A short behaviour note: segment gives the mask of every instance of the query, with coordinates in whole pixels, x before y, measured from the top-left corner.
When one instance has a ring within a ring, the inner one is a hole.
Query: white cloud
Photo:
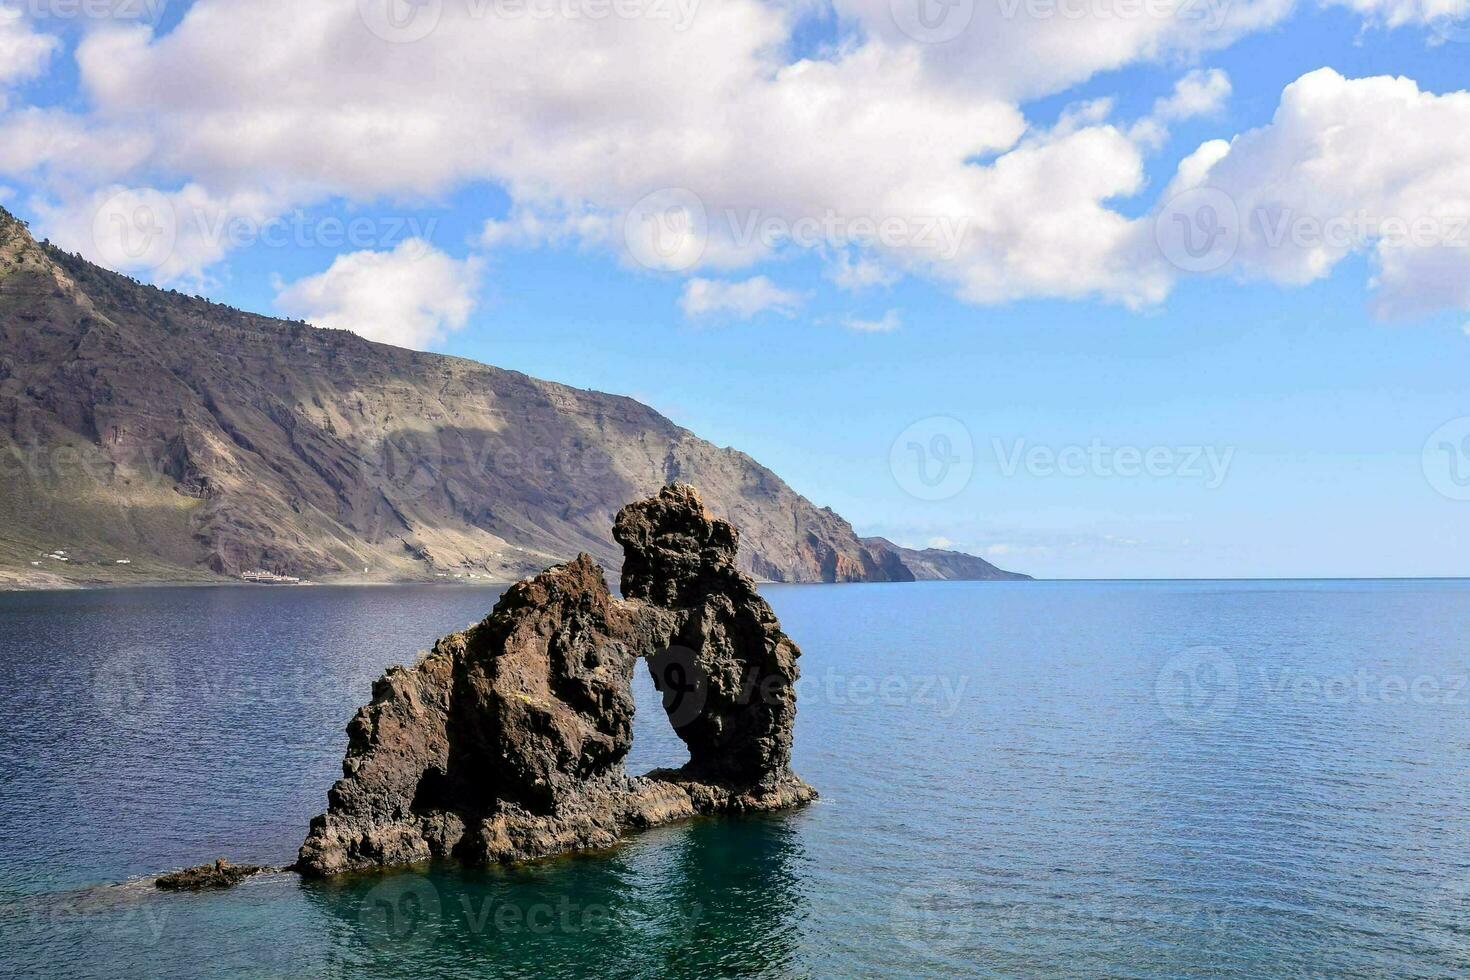
[[[1232,86],[1227,74],[1219,69],[1193,70],[1177,82],[1171,95],[1156,101],[1153,110],[1153,117],[1166,121],[1173,121],[1213,114],[1221,110],[1232,92]]]
[[[1370,254],[1375,264],[1373,307],[1381,316],[1412,315],[1444,308],[1470,308],[1470,92],[1433,95],[1402,76],[1348,79],[1328,68],[1302,76],[1286,88],[1271,123],[1226,141],[1207,142],[1181,164],[1159,218],[1202,244],[1207,233],[1218,241],[1220,269],[1285,284],[1303,284],[1327,276],[1342,259],[1354,253]],[[1226,214],[1218,234],[1203,226],[1196,202],[1211,200],[1209,223]]]
[[[204,281],[204,270],[224,258],[235,240],[258,228],[282,206],[279,200],[265,193],[243,190],[227,197],[216,197],[196,183],[167,193],[151,188],[109,184],[92,192],[70,197],[56,205],[42,201],[35,204],[40,225],[45,234],[66,250],[76,252],[106,267],[164,284],[181,282],[198,285]]]
[[[0,4],[0,87],[26,80],[40,74],[59,45],[59,41],[54,37],[36,32],[18,9],[9,4]],[[4,94],[0,91],[0,109],[4,109]]]
[[[841,289],[855,292],[870,288],[892,285],[899,279],[899,273],[876,259],[852,255],[851,251],[843,250],[826,267],[826,276]]]
[[[1143,4],[1104,0],[1009,0],[924,6],[919,0],[834,0],[838,11],[858,19],[868,32],[893,44],[908,41],[916,34],[941,43],[928,44],[935,76],[1008,100],[1019,100],[1059,92],[1096,74],[1141,61],[1162,61],[1192,57],[1228,46],[1241,37],[1277,23],[1292,11],[1292,0],[1152,0]],[[936,28],[928,31],[920,17],[921,11]]]
[[[765,276],[758,276],[742,281],[720,281],[698,278],[688,280],[678,304],[686,316],[695,317],[728,314],[741,319],[749,319],[763,312],[774,312],[788,317],[793,315],[804,299],[799,292],[780,288]]]
[[[486,222],[480,237],[480,244],[490,248],[506,246],[529,247],[577,242],[584,244],[602,244],[610,241],[611,223],[608,215],[585,210],[575,213],[564,211],[560,213],[539,212],[530,207],[516,207],[505,220],[491,219]]]
[[[366,28],[356,0],[198,0],[174,29],[161,35],[142,25],[89,33],[78,44],[79,77],[92,109],[86,118],[47,117],[52,139],[37,136],[42,121],[0,120],[0,146],[27,125],[26,147],[0,168],[42,179],[63,208],[107,154],[76,151],[129,133],[131,174],[108,173],[107,180],[145,184],[150,171],[183,174],[216,197],[267,192],[287,207],[336,195],[355,201],[438,195],[468,183],[493,182],[509,191],[512,215],[485,227],[486,245],[580,243],[626,251],[624,220],[636,203],[662,188],[686,188],[705,218],[687,271],[741,268],[797,246],[851,255],[838,281],[877,284],[903,273],[937,278],[974,302],[997,302],[1021,296],[1100,296],[1136,304],[1158,299],[1163,287],[1132,275],[1130,257],[1116,255],[1130,224],[1106,203],[1144,186],[1139,150],[1123,132],[1099,120],[1052,132],[1029,132],[1002,63],[985,79],[948,77],[945,54],[889,34],[845,44],[828,60],[784,61],[792,14],[780,6],[745,0],[700,5],[684,31],[656,18],[556,19],[496,16],[496,5],[444,4],[439,27],[414,43],[389,44]],[[1089,51],[1070,24],[1013,21],[1006,29],[1012,45],[1052,54]],[[1087,58],[1061,75],[1036,75],[1021,88],[1036,92],[1097,69]],[[1128,41],[1115,51],[1118,58],[1150,57],[1176,46],[1159,36],[1147,43]],[[1052,35],[1059,30],[1072,39],[1058,49]]]
[[[432,199],[469,184],[494,184],[510,196],[510,215],[484,225],[483,247],[574,245],[615,250],[631,265],[640,257],[625,221],[648,196],[678,188],[685,201],[677,266],[653,264],[716,283],[710,271],[742,269],[801,248],[829,258],[827,274],[841,289],[891,284],[900,274],[931,278],[970,303],[1000,303],[1029,297],[1100,298],[1139,307],[1161,302],[1183,271],[1160,256],[1154,217],[1176,218],[1166,205],[1140,220],[1119,205],[1147,188],[1143,160],[1169,123],[1220,108],[1230,83],[1219,70],[1190,71],[1139,123],[1114,122],[1106,98],[1072,106],[1050,130],[1028,125],[1019,104],[1127,64],[1191,59],[1281,20],[1291,0],[1156,0],[1141,4],[1018,0],[945,6],[970,17],[945,44],[917,44],[904,0],[835,0],[847,36],[819,58],[787,61],[798,3],[637,4],[672,16],[550,17],[505,15],[510,5],[445,3],[413,8],[442,19],[413,43],[393,43],[371,30],[358,0],[197,0],[166,34],[142,24],[86,31],[76,49],[85,113],[33,110],[0,114],[0,173],[28,190],[43,233],[79,244],[93,238],[99,196],[172,177],[167,199],[195,198],[253,221],[308,202]],[[1230,143],[1208,143],[1181,164],[1173,189],[1220,184],[1244,205],[1332,215],[1363,201],[1374,213],[1442,216],[1462,203],[1468,133],[1462,95],[1431,96],[1404,79],[1345,80],[1331,72],[1306,76],[1286,90],[1275,122]],[[1470,302],[1463,251],[1370,241],[1341,248],[1262,247],[1248,227],[1232,269],[1285,282],[1310,281],[1360,246],[1374,250],[1381,311],[1405,312]],[[201,278],[234,244],[181,220],[177,244],[153,278]],[[1376,17],[1429,19],[1438,0],[1353,0]],[[51,42],[29,39],[18,78],[43,64]],[[0,24],[0,53],[30,33],[24,25]],[[854,329],[897,326],[896,314]]]
[[[864,333],[886,333],[898,330],[902,326],[900,314],[897,310],[890,309],[880,318],[875,320],[849,317],[842,321],[842,325],[848,329]]]
[[[937,536],[929,539],[927,543],[927,548],[938,549],[952,549],[955,543],[947,537]]]
[[[478,259],[455,260],[419,239],[412,239],[387,252],[365,251],[339,256],[325,273],[300,280],[279,290],[276,301],[279,308],[321,327],[349,330],[368,339],[420,350],[442,339],[447,332],[463,328],[474,309],[482,266]]]
[[[1431,40],[1463,41],[1470,37],[1470,25],[1466,19],[1466,8],[1461,0],[1323,0],[1327,4],[1349,8],[1364,17],[1369,23],[1391,28],[1413,25],[1428,25],[1440,33]]]
[[[1154,149],[1162,146],[1168,135],[1169,124],[1193,117],[1215,114],[1223,108],[1233,89],[1227,74],[1220,69],[1192,70],[1177,81],[1171,94],[1155,101],[1150,115],[1134,123],[1130,130],[1130,136],[1136,141]]]
[[[0,172],[19,174],[46,171],[59,164],[73,183],[79,181],[93,186],[120,179],[146,162],[155,147],[147,133],[135,127],[120,127],[94,123],[63,110],[19,108],[0,123]]]

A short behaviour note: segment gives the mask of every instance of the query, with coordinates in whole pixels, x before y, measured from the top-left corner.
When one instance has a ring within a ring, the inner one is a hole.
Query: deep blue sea
[[[787,630],[805,650],[794,767],[824,795],[813,807],[775,817],[701,820],[637,836],[615,851],[482,872],[439,868],[313,884],[276,873],[224,893],[176,896],[155,892],[143,877],[224,856],[246,863],[288,864],[341,767],[347,722],[380,672],[489,611],[495,591],[451,588],[160,589],[0,595],[0,975],[71,977],[694,977],[1085,976],[1090,977],[1467,976],[1470,962],[1470,581],[1315,582],[973,583],[764,588]],[[684,758],[641,671],[634,771]]]

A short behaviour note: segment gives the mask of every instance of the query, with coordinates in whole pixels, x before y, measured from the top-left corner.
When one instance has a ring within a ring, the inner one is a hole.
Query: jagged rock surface
[[[511,587],[485,622],[444,639],[416,667],[390,669],[351,724],[343,778],[329,791],[329,812],[315,819],[299,855],[298,870],[313,876],[450,858],[473,864],[516,861],[612,844],[627,832],[703,813],[778,809],[807,802],[817,794],[789,770],[799,650],[734,562],[739,537],[732,525],[709,516],[694,488],[676,485],[619,513],[614,533],[625,549],[623,600],[611,596],[602,571],[587,554]],[[671,722],[691,752],[688,766],[630,778],[622,764],[632,744],[632,673],[639,657],[647,658]]]
[[[691,751],[690,771],[716,780],[758,784],[767,773],[784,772],[789,764],[796,709],[794,688],[799,650],[782,631],[772,610],[733,563],[739,536],[729,523],[708,518],[693,487],[676,486],[620,512],[612,533],[626,551],[621,586],[625,598],[682,610],[669,644],[649,656],[650,668],[676,731]]]
[[[250,877],[276,870],[265,866],[236,865],[221,857],[212,865],[203,865],[174,872],[158,877],[155,881],[155,887],[167,891],[204,891],[229,889]]]

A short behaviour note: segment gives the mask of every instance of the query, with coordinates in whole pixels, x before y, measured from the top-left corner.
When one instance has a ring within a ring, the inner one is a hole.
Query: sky
[[[1045,578],[1470,575],[1470,5],[1458,0],[418,0],[0,0],[0,202],[59,245],[138,278],[239,306],[641,399],[706,439],[750,453],[810,499],[906,546],[958,548]]]

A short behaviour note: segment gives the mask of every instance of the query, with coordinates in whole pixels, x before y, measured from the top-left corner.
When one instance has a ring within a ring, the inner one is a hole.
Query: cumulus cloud
[[[108,268],[164,283],[204,284],[204,270],[220,261],[238,241],[247,239],[281,208],[280,200],[267,193],[245,190],[226,196],[216,196],[196,183],[171,191],[112,184],[87,193],[69,197],[58,203],[36,202],[38,219],[46,234],[61,247],[80,254]]]
[[[773,312],[792,317],[804,299],[799,292],[779,288],[766,276],[757,276],[743,281],[721,281],[698,278],[689,280],[679,301],[680,307],[688,317],[701,317],[725,314],[741,319],[749,319],[763,312]]]
[[[1171,94],[1155,101],[1150,115],[1137,121],[1130,130],[1130,136],[1136,141],[1154,148],[1164,145],[1170,123],[1199,116],[1213,115],[1223,108],[1232,91],[1232,86],[1226,73],[1219,69],[1193,70],[1177,81]]]
[[[801,4],[730,0],[714,4],[615,4],[632,15],[532,16],[523,5],[418,3],[407,23],[374,16],[385,0],[197,0],[167,33],[141,23],[86,32],[76,44],[82,111],[28,110],[0,115],[0,174],[28,189],[44,233],[108,253],[95,219],[117,190],[167,185],[166,201],[255,220],[310,202],[433,199],[468,185],[491,184],[508,194],[509,213],[484,224],[480,247],[580,246],[613,250],[634,270],[694,277],[681,302],[734,312],[760,305],[756,280],[716,278],[801,249],[823,257],[829,279],[845,290],[890,284],[903,274],[930,279],[975,304],[1036,297],[1099,298],[1141,308],[1162,301],[1180,276],[1208,270],[1182,238],[1198,214],[1162,204],[1145,216],[1119,204],[1146,191],[1144,161],[1171,123],[1219,109],[1231,83],[1220,70],[1192,70],[1139,121],[1114,120],[1106,98],[1071,107],[1050,129],[1029,124],[1019,106],[1125,64],[1194,58],[1284,18],[1291,0],[1012,0],[944,5],[946,24],[907,16],[918,0],[834,0],[844,37],[818,56],[791,61],[788,54]],[[1345,80],[1331,73],[1295,82],[1270,127],[1202,148],[1183,162],[1169,194],[1216,185],[1246,208],[1338,213],[1361,196],[1376,213],[1442,216],[1460,201],[1467,130],[1458,95],[1430,96],[1405,80]],[[1248,226],[1229,269],[1291,283],[1311,280],[1360,247],[1374,251],[1381,308],[1388,313],[1465,303],[1462,252],[1397,244],[1378,234],[1340,248],[1262,247]],[[123,241],[120,264],[160,279],[201,277],[234,246],[184,217],[165,262],[150,267]],[[30,39],[17,74],[37,71],[50,45]],[[149,215],[126,197],[119,241]],[[0,53],[11,49],[28,30],[0,24]]]
[[[1216,113],[1222,108],[1232,92],[1232,87],[1227,74],[1219,69],[1193,70],[1177,82],[1171,95],[1155,102],[1152,116],[1163,121],[1172,121]]]
[[[1470,39],[1470,24],[1466,18],[1467,12],[1462,0],[1323,0],[1330,5],[1345,7],[1363,16],[1368,23],[1389,28],[1395,28],[1411,25],[1427,25],[1437,32],[1431,35],[1431,43],[1448,40],[1459,41]]]
[[[857,256],[846,250],[838,253],[834,259],[827,264],[826,276],[840,288],[849,291],[859,291],[871,288],[891,285],[898,280],[899,274],[889,266],[873,258]]]
[[[1181,164],[1159,216],[1165,252],[1189,266],[1192,252],[1206,271],[1228,272],[1294,286],[1321,279],[1350,254],[1365,253],[1375,261],[1373,309],[1382,316],[1413,315],[1444,308],[1470,308],[1470,92],[1434,95],[1402,76],[1348,79],[1328,68],[1302,76],[1286,88],[1271,123],[1231,140],[1207,142]]]
[[[327,271],[280,288],[276,300],[278,308],[321,327],[349,330],[368,339],[421,350],[443,339],[447,332],[463,328],[474,309],[482,267],[479,259],[455,260],[420,239],[410,239],[391,251],[364,251],[338,256]]]
[[[67,184],[98,185],[122,179],[145,163],[154,149],[154,143],[146,131],[136,127],[111,125],[59,110],[27,107],[17,109],[0,123],[0,172],[20,175],[31,174],[46,178],[54,165],[63,170]]]
[[[1139,283],[1116,253],[1129,223],[1106,204],[1143,186],[1139,153],[1125,133],[1101,121],[1056,133],[1030,132],[1009,88],[946,75],[933,46],[875,35],[826,57],[787,63],[782,52],[794,26],[790,9],[748,0],[703,5],[683,27],[654,17],[558,18],[501,16],[492,4],[423,5],[439,22],[411,43],[393,43],[371,28],[356,0],[198,0],[174,29],[161,35],[144,25],[93,32],[78,42],[77,58],[89,116],[32,120],[26,151],[7,168],[43,172],[48,186],[65,197],[95,156],[72,149],[99,143],[101,131],[145,133],[151,148],[135,169],[185,174],[219,198],[264,187],[290,205],[337,195],[354,201],[441,194],[467,183],[492,181],[510,193],[511,215],[485,227],[486,245],[588,244],[613,248],[635,268],[648,258],[632,245],[640,203],[677,188],[693,203],[681,227],[698,237],[657,267],[682,272],[743,268],[796,247],[850,254],[848,283],[883,282],[901,273],[933,277],[982,303],[1032,295],[1099,296],[1140,304],[1160,296],[1158,283]],[[1041,50],[1057,24],[1015,22],[1012,40],[1035,35]],[[1124,58],[1169,47],[1159,40],[1119,49]]]
[[[879,319],[865,319],[851,316],[843,319],[842,325],[848,329],[863,333],[888,333],[900,329],[902,325],[901,317],[898,310],[890,309]]]
[[[9,4],[0,4],[0,88],[34,77],[42,71],[59,45],[57,38],[36,32],[19,11]],[[0,91],[0,110],[4,107],[4,94]]]
[[[870,34],[895,44],[917,39],[931,50],[932,71],[956,84],[1009,100],[1021,100],[1058,92],[1097,74],[1141,61],[1194,57],[1230,45],[1243,36],[1276,24],[1292,11],[1292,0],[1148,0],[1136,4],[1111,0],[1007,0],[927,6],[920,0],[833,0],[838,11],[859,21]]]

